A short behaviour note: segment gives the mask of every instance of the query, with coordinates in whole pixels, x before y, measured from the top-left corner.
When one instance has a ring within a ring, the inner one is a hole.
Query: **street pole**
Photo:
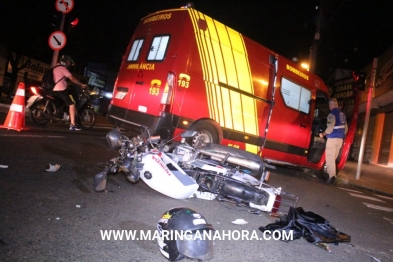
[[[373,88],[375,84],[376,71],[377,67],[378,59],[374,58],[373,62],[371,75],[370,78],[370,82],[366,107],[366,112],[364,125],[362,135],[361,144],[359,154],[357,169],[356,176],[356,180],[359,180],[361,171],[361,165],[362,165],[365,148],[365,145],[366,141],[369,122],[371,107]]]
[[[316,59],[318,50],[318,46],[320,37],[321,24],[322,14],[322,8],[323,0],[321,0],[320,4],[318,7],[319,10],[316,23],[316,29],[315,33],[312,47],[310,47],[309,64],[309,71],[313,73],[314,73],[315,69]]]
[[[55,50],[53,53],[52,59],[52,63],[51,64],[53,68],[57,63],[59,54],[59,50]],[[65,15],[66,14],[62,13],[62,17],[60,27],[60,31],[63,31],[65,22]]]

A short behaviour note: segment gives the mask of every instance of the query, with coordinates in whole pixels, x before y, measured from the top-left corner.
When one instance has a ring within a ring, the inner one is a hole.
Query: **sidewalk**
[[[358,167],[358,163],[354,161],[348,160],[345,164],[344,168],[339,172],[337,182],[339,184],[347,184],[352,186],[361,188],[373,191],[377,193],[388,195],[393,197],[393,167],[388,167],[380,165],[375,165],[363,163],[361,166],[359,179],[356,179],[356,176]]]
[[[367,164],[363,163],[361,166],[361,171],[359,179],[356,179],[357,167],[358,163],[354,161],[348,160],[345,165],[343,169],[339,173],[337,179],[337,184],[344,184],[376,192],[382,194],[388,195],[393,197],[393,168],[384,166]],[[3,97],[0,97],[0,112],[8,112],[9,107],[12,101]],[[97,113],[97,122],[105,123],[107,121],[105,117]]]

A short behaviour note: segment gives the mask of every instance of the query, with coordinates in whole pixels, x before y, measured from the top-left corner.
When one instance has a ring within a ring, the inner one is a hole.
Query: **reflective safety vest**
[[[326,135],[327,138],[344,138],[345,134],[346,117],[345,116],[343,112],[338,108],[335,108],[329,112],[335,116],[335,125],[332,133]]]

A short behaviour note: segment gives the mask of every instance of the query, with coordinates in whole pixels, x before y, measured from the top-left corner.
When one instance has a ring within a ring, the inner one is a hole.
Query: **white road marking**
[[[101,129],[114,129],[114,127],[105,125],[96,124],[95,127],[99,127]]]
[[[375,196],[386,199],[393,200],[393,198],[381,195],[379,195],[375,194]]]
[[[16,135],[4,134],[0,134],[0,136],[7,137],[24,137],[41,138],[67,138],[64,136],[59,136],[43,135],[20,135],[14,134]]]
[[[389,212],[393,212],[393,209],[391,208],[384,207],[382,206],[378,206],[376,205],[363,202],[363,205],[364,203],[367,207],[375,209]]]
[[[393,219],[388,218],[384,217],[383,218],[388,221],[392,224],[393,224]]]
[[[379,202],[383,202],[386,203],[386,202],[380,199],[376,198],[363,195],[351,193],[348,193],[351,195],[355,197],[357,197],[366,199],[375,201]]]
[[[363,194],[362,193],[362,192],[354,190],[344,188],[338,187],[338,188],[343,190],[352,192],[357,193]]]

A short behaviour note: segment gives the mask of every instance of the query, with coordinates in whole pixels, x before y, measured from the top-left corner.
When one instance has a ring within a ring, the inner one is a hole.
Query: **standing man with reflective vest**
[[[336,159],[338,155],[343,144],[343,140],[348,130],[346,118],[344,114],[338,107],[338,101],[334,98],[329,99],[329,105],[330,113],[327,118],[327,127],[324,132],[319,134],[321,138],[325,136],[327,137],[325,152],[326,166],[329,177],[326,183],[333,184],[335,180],[336,176]]]

